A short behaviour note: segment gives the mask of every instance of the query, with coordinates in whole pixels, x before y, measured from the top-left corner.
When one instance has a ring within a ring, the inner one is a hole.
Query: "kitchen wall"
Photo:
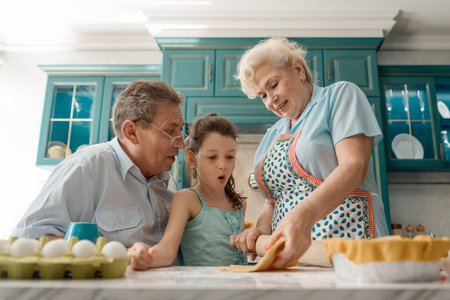
[[[76,52],[28,52],[0,53],[0,135],[1,139],[0,154],[0,239],[7,239],[16,224],[38,192],[49,175],[49,171],[35,167],[47,75],[36,65],[99,64],[161,64],[162,56],[159,51],[78,51]],[[450,236],[450,184],[403,184],[398,182],[389,184],[392,221],[401,223],[405,226],[409,223],[417,226],[420,222],[428,230],[439,236]],[[419,51],[381,51],[378,56],[378,64],[450,64],[450,53],[446,51],[425,52]],[[450,182],[449,177],[435,180]],[[416,179],[420,181],[427,180],[419,175]]]

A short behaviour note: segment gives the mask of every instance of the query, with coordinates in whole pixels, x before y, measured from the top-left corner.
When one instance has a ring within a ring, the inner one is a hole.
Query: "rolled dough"
[[[257,264],[253,266],[239,265],[231,265],[228,267],[220,268],[216,269],[220,271],[235,272],[256,272],[267,271],[271,265],[275,260],[279,252],[284,248],[285,244],[285,238],[281,238],[270,248],[268,250],[262,258]],[[281,268],[282,269],[295,266],[299,263],[298,259],[291,262]]]

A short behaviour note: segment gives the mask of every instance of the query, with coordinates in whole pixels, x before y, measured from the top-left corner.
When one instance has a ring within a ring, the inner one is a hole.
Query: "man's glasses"
[[[184,141],[185,135],[182,131],[180,136],[174,137],[170,135],[160,128],[154,124],[150,122],[144,118],[140,118],[133,121],[134,123],[139,121],[142,120],[153,126],[161,132],[171,139],[170,145],[174,148],[178,141],[184,145]]]

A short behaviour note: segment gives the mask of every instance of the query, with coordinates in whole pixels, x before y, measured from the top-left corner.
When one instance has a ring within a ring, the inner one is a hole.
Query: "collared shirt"
[[[130,247],[136,242],[142,242],[151,246],[159,242],[162,237],[168,221],[170,204],[172,198],[177,189],[175,182],[169,173],[165,172],[154,176],[147,181],[138,168],[125,153],[116,138],[110,142],[94,145],[78,151],[59,164],[51,174],[40,193],[32,203],[19,223],[13,231],[11,236],[38,238],[43,235],[52,234],[58,236],[64,236],[70,222],[88,222],[97,223],[100,232],[110,241],[114,240],[122,242],[126,247]]]
[[[313,85],[313,93],[310,101],[292,128],[289,119],[282,118],[270,128],[263,138],[255,155],[254,164],[255,175],[259,164],[266,153],[280,134],[293,134],[302,129],[302,133],[296,145],[295,152],[297,159],[304,170],[309,174],[323,181],[328,177],[338,165],[335,149],[335,145],[341,140],[361,133],[374,139],[373,146],[380,142],[383,136],[373,111],[365,95],[355,84],[341,81],[324,88]],[[388,235],[383,202],[378,196],[373,196],[372,200],[374,211],[376,236]],[[365,181],[357,188],[373,193],[377,193],[377,185],[373,170],[373,159],[371,156]]]

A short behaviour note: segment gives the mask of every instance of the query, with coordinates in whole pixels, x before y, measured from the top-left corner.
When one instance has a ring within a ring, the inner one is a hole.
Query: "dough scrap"
[[[270,266],[274,261],[280,251],[284,248],[285,244],[285,238],[281,238],[268,250],[262,258],[257,264],[253,266],[241,265],[231,265],[228,267],[221,268],[217,268],[218,271],[234,272],[238,273],[251,272],[258,272],[267,271]],[[291,262],[279,269],[284,269],[290,267],[296,266],[300,260],[296,260]]]

